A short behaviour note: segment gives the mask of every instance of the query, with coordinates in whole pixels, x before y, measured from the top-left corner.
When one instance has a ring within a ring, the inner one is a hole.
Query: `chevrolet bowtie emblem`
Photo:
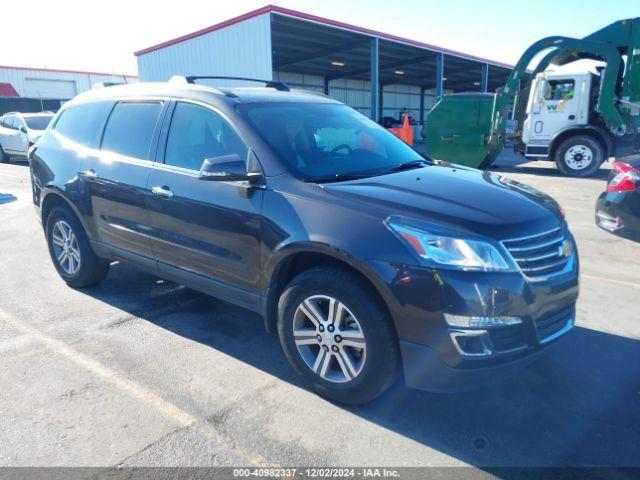
[[[558,255],[562,257],[569,257],[571,253],[572,249],[571,243],[569,241],[565,240],[558,248]]]

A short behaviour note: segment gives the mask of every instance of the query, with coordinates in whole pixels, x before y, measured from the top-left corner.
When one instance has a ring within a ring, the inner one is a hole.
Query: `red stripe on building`
[[[13,86],[9,83],[0,83],[0,97],[19,97],[18,93]]]

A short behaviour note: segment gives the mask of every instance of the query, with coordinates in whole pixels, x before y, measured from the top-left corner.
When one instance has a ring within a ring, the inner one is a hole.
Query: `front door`
[[[19,130],[19,126],[21,122],[17,116],[13,115],[5,118],[3,122],[3,149],[9,153],[15,154],[21,152],[22,137],[26,135]]]
[[[19,117],[15,117],[15,127],[18,134],[14,137],[16,142],[16,146],[15,150],[20,154],[26,156],[28,152],[29,142],[27,126],[23,120]]]
[[[588,120],[580,109],[581,96],[585,90],[585,79],[581,77],[575,78],[547,78],[543,77],[538,80],[537,90],[533,99],[527,125],[529,136],[527,142],[548,141],[561,131],[574,125],[583,124]]]
[[[109,115],[102,138],[100,150],[83,161],[81,177],[86,193],[90,198],[92,228],[96,240],[125,257],[130,257],[134,260],[153,262],[149,237],[149,224],[145,201],[147,182],[151,169],[151,151],[157,140],[159,126],[164,103],[160,101],[127,101],[117,103]]]
[[[263,191],[237,182],[206,181],[199,178],[198,173],[205,158],[234,154],[247,158],[248,148],[226,119],[219,113],[202,105],[177,101],[171,117],[165,145],[152,169],[147,185],[150,192],[147,202],[152,230],[152,246],[160,268],[185,279],[189,284],[198,283],[219,297],[234,296],[233,300],[252,308],[258,302],[259,280],[260,219]]]

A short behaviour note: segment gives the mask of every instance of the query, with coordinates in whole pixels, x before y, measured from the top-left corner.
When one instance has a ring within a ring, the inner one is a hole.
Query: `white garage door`
[[[76,85],[74,80],[63,80],[41,79],[25,78],[25,92],[24,96],[28,97],[37,98],[66,99],[72,99],[77,93]]]

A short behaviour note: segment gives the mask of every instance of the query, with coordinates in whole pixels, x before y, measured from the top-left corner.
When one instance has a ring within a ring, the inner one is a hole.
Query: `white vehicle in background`
[[[29,149],[40,137],[49,124],[55,113],[50,112],[28,113],[10,112],[0,117],[0,163],[4,163],[9,161],[11,157],[27,158]]]

